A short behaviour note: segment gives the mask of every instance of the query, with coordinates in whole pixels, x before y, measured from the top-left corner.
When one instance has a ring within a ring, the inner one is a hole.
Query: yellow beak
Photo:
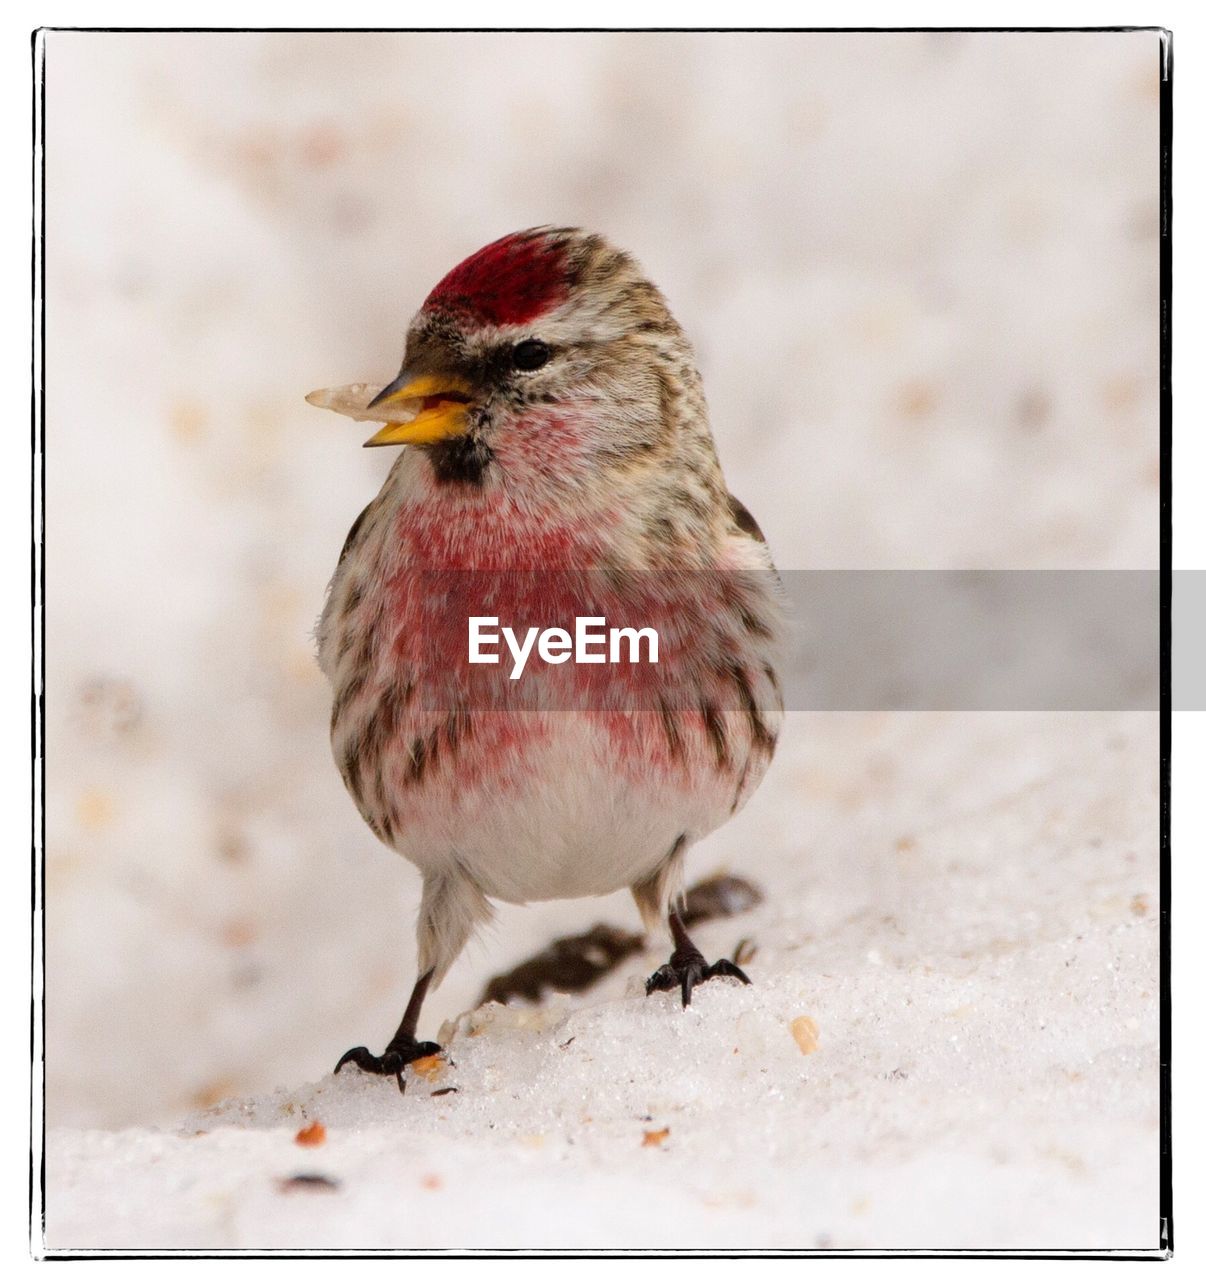
[[[433,374],[408,375],[404,373],[375,397],[370,406],[408,402],[407,408],[416,412],[405,422],[387,422],[378,432],[365,442],[365,447],[410,444],[428,444],[450,437],[464,434],[468,431],[471,387],[458,377]]]

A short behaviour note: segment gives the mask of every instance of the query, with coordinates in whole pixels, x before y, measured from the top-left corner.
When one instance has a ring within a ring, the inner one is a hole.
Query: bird
[[[400,373],[370,399],[342,407],[353,417],[382,424],[366,446],[402,446],[379,492],[353,523],[338,559],[317,628],[318,659],[332,689],[330,733],[335,762],[362,817],[381,842],[413,863],[423,878],[417,925],[418,975],[398,1028],[380,1054],[357,1045],[336,1064],[403,1080],[408,1064],[443,1050],[417,1036],[422,1005],[496,904],[600,896],[628,887],[648,933],[668,928],[672,955],[646,982],[646,993],[675,992],[685,1009],[698,985],[716,977],[751,981],[732,960],[705,961],[681,918],[684,861],[690,848],[740,810],[767,773],[784,717],[778,658],[783,626],[782,592],[766,540],[749,510],[729,492],[717,457],[694,351],[667,303],[633,256],[581,227],[543,226],[509,234],[472,254],[436,283],[407,328]],[[513,680],[508,661],[470,663],[466,627],[470,617],[570,630],[582,617],[653,630],[659,642],[658,662],[571,660],[553,647]],[[312,403],[341,408],[339,392],[307,396]]]

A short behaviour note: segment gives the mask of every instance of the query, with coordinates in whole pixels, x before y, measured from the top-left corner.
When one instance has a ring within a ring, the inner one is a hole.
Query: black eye
[[[548,345],[539,339],[530,339],[518,343],[513,349],[511,355],[513,366],[518,370],[526,372],[537,370],[546,364],[551,356],[551,351]]]

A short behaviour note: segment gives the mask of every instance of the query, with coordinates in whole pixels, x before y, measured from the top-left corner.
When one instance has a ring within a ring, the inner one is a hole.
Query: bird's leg
[[[660,968],[646,981],[646,993],[681,989],[683,1008],[690,1004],[692,991],[696,985],[716,976],[732,976],[747,984],[751,983],[749,977],[732,961],[721,959],[711,965],[707,964],[703,956],[691,940],[677,911],[671,907],[668,919],[675,947],[668,963]]]
[[[417,980],[397,1030],[382,1055],[374,1055],[365,1046],[358,1046],[345,1052],[334,1069],[337,1074],[346,1063],[353,1063],[363,1071],[383,1075],[395,1075],[400,1091],[406,1092],[402,1071],[410,1062],[442,1052],[441,1046],[433,1042],[418,1042],[415,1034],[422,1005],[434,971],[428,968]]]

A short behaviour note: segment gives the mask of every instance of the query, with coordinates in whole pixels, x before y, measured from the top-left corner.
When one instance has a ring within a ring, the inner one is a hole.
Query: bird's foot
[[[699,950],[693,948],[675,950],[672,954],[669,963],[658,969],[646,982],[646,995],[661,991],[681,990],[682,1004],[684,1008],[690,1004],[692,991],[695,986],[714,977],[723,976],[735,977],[744,984],[750,984],[750,980],[743,970],[730,960],[722,959],[708,966]]]
[[[396,1038],[389,1043],[383,1055],[375,1055],[363,1046],[358,1046],[345,1052],[334,1069],[336,1074],[349,1062],[368,1073],[395,1076],[400,1092],[405,1092],[404,1070],[407,1065],[420,1059],[442,1053],[442,1047],[434,1042],[418,1042],[412,1037]]]

